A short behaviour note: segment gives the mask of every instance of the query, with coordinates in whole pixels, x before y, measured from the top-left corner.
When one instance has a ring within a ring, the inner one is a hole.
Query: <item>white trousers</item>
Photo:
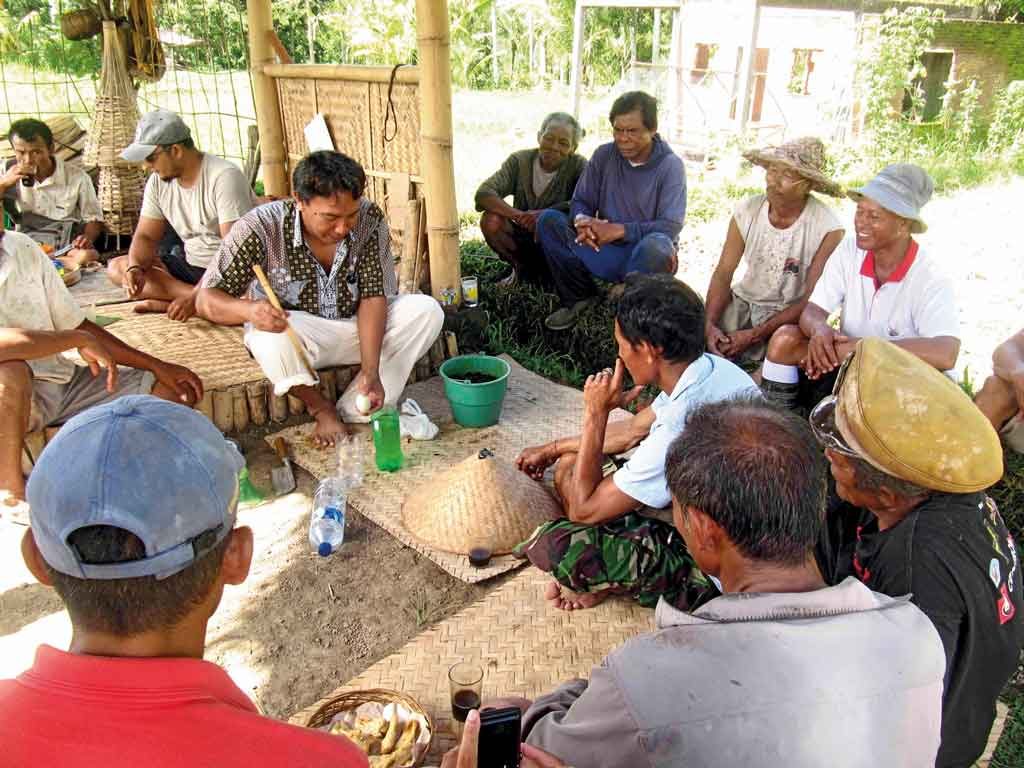
[[[433,297],[417,294],[408,294],[389,298],[379,366],[379,376],[385,392],[385,404],[396,405],[415,363],[426,353],[441,331],[445,313]],[[359,340],[356,319],[329,320],[306,312],[292,311],[289,315],[289,322],[302,343],[314,369],[361,363]],[[286,333],[272,333],[253,329],[247,325],[244,337],[246,345],[274,387],[275,395],[282,396],[295,386],[314,386],[319,382],[310,376]],[[337,402],[337,411],[346,422],[365,422],[369,419],[354,406],[357,393],[354,380]]]

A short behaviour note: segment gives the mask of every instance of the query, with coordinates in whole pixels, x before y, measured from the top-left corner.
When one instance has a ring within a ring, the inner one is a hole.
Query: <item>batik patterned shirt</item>
[[[204,287],[217,288],[237,298],[265,299],[252,266],[257,263],[263,268],[273,289],[286,309],[304,311],[328,319],[348,318],[355,314],[361,298],[396,295],[397,284],[388,226],[383,213],[375,203],[362,198],[357,224],[345,239],[338,244],[330,270],[325,269],[312,253],[303,236],[300,213],[294,199],[278,201],[255,208],[235,223],[202,281]]]

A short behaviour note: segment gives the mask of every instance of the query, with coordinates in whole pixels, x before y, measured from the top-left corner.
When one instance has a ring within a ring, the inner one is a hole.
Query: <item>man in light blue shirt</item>
[[[568,610],[593,606],[612,593],[634,596],[641,604],[653,606],[661,596],[680,609],[688,609],[708,586],[671,523],[670,514],[662,521],[654,511],[670,507],[671,498],[665,475],[665,461],[671,442],[683,432],[688,413],[697,405],[758,392],[753,380],[735,364],[705,352],[703,301],[689,287],[669,275],[630,275],[616,313],[615,332],[619,355],[614,371],[607,369],[588,378],[584,388],[584,414],[582,434],[525,449],[516,461],[521,470],[538,480],[555,464],[555,485],[567,517],[541,526],[515,551],[555,578],[545,594],[556,606]],[[610,413],[631,403],[647,384],[662,390],[652,406],[627,419],[608,424]],[[604,476],[605,456],[619,455],[636,448],[631,458],[613,474]],[[634,380],[634,388],[623,393],[622,386],[626,369]]]

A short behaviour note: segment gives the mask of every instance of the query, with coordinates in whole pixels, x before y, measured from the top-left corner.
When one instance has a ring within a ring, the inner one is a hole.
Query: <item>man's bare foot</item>
[[[171,302],[155,299],[149,299],[140,301],[133,306],[133,313],[165,313],[170,306]]]
[[[317,424],[309,439],[316,445],[320,447],[334,446],[338,440],[349,435],[349,429],[339,418],[334,408],[324,408],[313,415]]]
[[[556,581],[552,581],[545,589],[545,598],[557,609],[569,611],[591,608],[603,602],[611,593],[607,590],[591,593],[577,593],[566,588]]]
[[[180,322],[184,322],[196,315],[195,296],[191,292],[187,297],[175,299],[169,305],[166,310],[169,319]]]
[[[99,258],[99,254],[96,249],[88,248],[73,248],[64,256],[58,259],[68,268],[81,268],[92,262],[98,262]]]

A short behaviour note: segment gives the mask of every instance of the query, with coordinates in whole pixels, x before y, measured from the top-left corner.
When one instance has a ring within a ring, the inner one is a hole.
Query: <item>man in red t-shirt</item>
[[[41,456],[28,483],[31,526],[21,545],[27,565],[40,582],[54,587],[67,607],[74,630],[69,652],[41,645],[34,666],[14,680],[0,681],[0,742],[4,766],[134,767],[263,766],[365,768],[368,759],[351,741],[264,718],[221,668],[203,660],[206,625],[218,606],[225,584],[242,584],[248,573],[253,552],[252,530],[234,527],[242,458],[205,417],[185,407],[148,396],[130,396],[84,412],[67,423]]]

